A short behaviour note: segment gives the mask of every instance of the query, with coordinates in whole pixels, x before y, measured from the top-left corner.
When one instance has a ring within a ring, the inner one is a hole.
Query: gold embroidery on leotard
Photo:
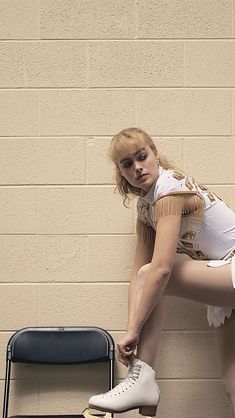
[[[198,260],[203,260],[208,259],[208,256],[205,256],[202,251],[190,249],[186,247],[182,241],[179,241],[178,244],[177,249],[177,253],[181,254],[185,254],[189,256],[190,258]]]
[[[202,251],[195,251],[195,252],[197,255],[199,259],[201,259],[206,258],[207,260],[208,256],[205,256]]]
[[[203,191],[207,191],[208,189],[204,186],[200,184],[198,184],[198,187]]]
[[[196,232],[194,231],[187,231],[186,233],[182,235],[181,239],[188,239],[193,240],[195,238],[196,234]]]
[[[180,241],[182,245],[183,246],[187,248],[191,248],[192,249],[193,248],[193,244],[191,242],[183,241],[181,238]]]
[[[185,185],[189,190],[193,190],[194,187],[192,183],[187,179],[185,182]]]
[[[215,202],[216,200],[213,193],[210,191],[207,193],[207,196],[211,202]]]
[[[177,171],[173,171],[172,176],[173,177],[177,179],[178,180],[183,180],[185,177],[185,175],[180,172]]]

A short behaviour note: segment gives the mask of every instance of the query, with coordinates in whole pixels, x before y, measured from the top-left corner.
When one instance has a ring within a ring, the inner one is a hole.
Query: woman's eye
[[[126,168],[130,168],[132,164],[132,162],[131,161],[127,161],[123,163],[123,166],[126,170]]]
[[[140,154],[139,159],[141,160],[145,160],[147,158],[147,154]]]

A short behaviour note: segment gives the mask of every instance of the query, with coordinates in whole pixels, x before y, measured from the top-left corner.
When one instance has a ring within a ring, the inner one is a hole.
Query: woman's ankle
[[[142,361],[147,364],[154,369],[155,369],[155,357],[154,359],[149,356],[142,354],[138,354],[137,352],[136,358]]]

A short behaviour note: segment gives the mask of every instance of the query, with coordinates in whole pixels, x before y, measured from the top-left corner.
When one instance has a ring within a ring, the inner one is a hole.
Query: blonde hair
[[[109,147],[108,153],[109,157],[115,165],[116,169],[116,188],[120,194],[124,197],[123,202],[124,206],[129,206],[125,203],[130,203],[130,199],[129,195],[134,195],[141,196],[141,189],[136,187],[130,184],[121,174],[118,164],[118,159],[119,155],[123,148],[129,145],[147,145],[151,148],[154,153],[157,153],[157,149],[155,144],[153,140],[146,132],[139,128],[131,127],[133,128],[128,128],[121,131],[113,137]],[[176,167],[166,159],[163,155],[158,153],[159,162],[162,167],[166,169],[172,169]]]

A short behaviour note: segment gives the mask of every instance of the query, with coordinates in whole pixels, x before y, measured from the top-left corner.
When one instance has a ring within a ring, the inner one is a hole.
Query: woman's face
[[[138,188],[142,189],[146,192],[148,192],[153,184],[159,176],[159,168],[157,162],[157,156],[147,144],[140,145],[134,144],[126,147],[119,153],[118,164],[121,174],[130,184]]]

